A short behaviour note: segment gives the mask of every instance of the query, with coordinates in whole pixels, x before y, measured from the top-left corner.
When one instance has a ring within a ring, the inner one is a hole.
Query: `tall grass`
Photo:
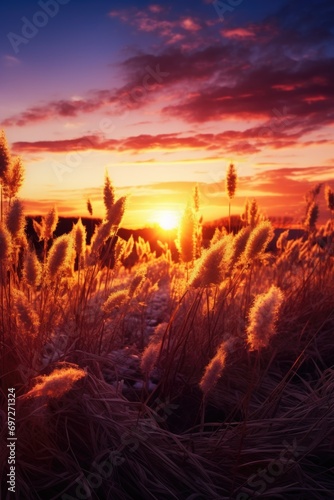
[[[83,222],[79,219],[69,234],[54,238],[58,217],[54,208],[33,226],[45,249],[39,257],[25,233],[22,205],[15,191],[4,190],[3,215],[0,227],[0,314],[1,396],[3,404],[0,453],[2,498],[10,498],[6,490],[7,459],[6,396],[9,387],[15,387],[17,395],[17,498],[31,499],[58,498],[176,499],[283,498],[331,498],[334,481],[331,465],[334,437],[334,397],[333,228],[331,223],[317,229],[316,220],[300,239],[291,239],[288,231],[277,240],[277,250],[267,251],[275,232],[269,221],[263,221],[256,201],[247,206],[243,219],[245,227],[236,235],[219,230],[207,249],[199,249],[199,191],[194,192],[195,208],[188,206],[179,231],[180,262],[173,262],[168,246],[158,259],[144,239],[123,241],[117,234],[126,206],[126,198],[118,198],[107,173],[102,192],[106,213],[89,243]],[[0,150],[1,182],[6,185],[4,173],[15,167],[3,134]],[[124,264],[131,251],[137,253],[137,263],[129,270]],[[331,192],[326,188],[327,206],[332,211]],[[285,448],[294,443],[294,452]]]

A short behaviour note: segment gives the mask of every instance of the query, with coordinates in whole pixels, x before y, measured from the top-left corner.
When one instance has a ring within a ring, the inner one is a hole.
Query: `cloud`
[[[239,60],[242,71],[237,71],[229,62],[223,71],[216,68],[211,74],[211,84],[202,87],[201,92],[189,94],[179,103],[167,106],[163,110],[164,114],[181,117],[188,122],[204,122],[213,120],[217,121],[226,118],[244,118],[271,119],[275,110],[287,109],[288,114],[296,117],[300,126],[309,129],[317,125],[332,124],[334,116],[334,89],[332,83],[334,76],[334,58],[326,58],[314,60],[303,60],[297,64],[286,57],[278,62],[276,66],[266,62],[255,67],[250,65],[245,61]],[[297,125],[296,119],[291,125]],[[230,74],[230,78],[225,77]]]
[[[99,135],[89,135],[67,140],[44,141],[26,142],[22,141],[13,143],[12,147],[14,152],[18,154],[27,153],[53,152],[60,153],[75,151],[97,150],[98,151],[112,151],[136,153],[146,151],[158,150],[173,151],[181,149],[186,150],[213,151],[213,150],[240,155],[247,153],[249,154],[259,152],[255,142],[257,138],[255,129],[250,129],[243,132],[228,131],[217,134],[199,134],[188,136],[177,133],[152,135],[146,134],[131,136],[121,139],[107,139]],[[282,140],[280,144],[276,138],[271,141],[277,148],[286,145],[286,140]],[[260,137],[261,145],[263,141]]]
[[[119,139],[109,139],[101,134],[87,135],[71,139],[62,140],[26,142],[22,141],[13,143],[12,148],[16,154],[32,154],[44,152],[57,153],[92,150],[102,151],[126,152],[133,154],[157,150],[164,151],[193,150],[203,152],[216,152],[222,155],[244,156],[259,153],[263,148],[280,149],[295,146],[301,146],[300,141],[303,132],[287,133],[278,118],[278,122],[268,122],[266,126],[251,127],[244,130],[228,130],[218,133],[194,133],[190,135],[185,133],[153,134],[146,134],[134,135]],[[306,141],[303,145],[324,144],[331,144],[332,140],[326,139]]]
[[[67,100],[63,99],[56,101],[51,101],[39,106],[34,106],[19,114],[7,118],[2,122],[2,126],[6,127],[17,126],[24,126],[38,122],[45,121],[56,117],[67,118],[73,118],[83,113],[90,113],[100,108],[104,102],[96,98],[80,99],[75,100],[71,99]]]
[[[222,30],[222,35],[227,38],[254,38],[256,34],[255,32],[249,29],[245,28],[233,28],[235,29],[230,29]]]
[[[117,141],[110,140],[102,142],[99,136],[93,135],[88,135],[77,138],[65,140],[52,141],[18,142],[13,143],[12,147],[15,153],[26,153],[49,152],[57,153],[60,152],[81,151],[105,149],[111,148],[113,143],[117,144]]]
[[[181,16],[170,9],[159,5],[152,5],[145,9],[132,8],[122,9],[114,9],[108,14],[112,18],[118,18],[124,23],[134,26],[137,30],[145,32],[153,32],[165,39],[167,44],[176,43],[183,37],[181,32],[187,32],[188,35],[192,34],[197,34],[206,24],[201,23],[198,18],[189,16]],[[170,11],[168,18],[167,17],[167,12]]]
[[[185,18],[181,21],[181,25],[185,30],[190,31],[196,32],[200,30],[201,30],[201,28],[200,24],[189,17],[186,18]]]

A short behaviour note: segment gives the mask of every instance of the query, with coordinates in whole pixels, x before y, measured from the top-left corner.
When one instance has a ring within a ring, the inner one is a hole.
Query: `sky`
[[[240,214],[246,199],[256,198],[264,213],[273,216],[292,216],[297,223],[305,211],[304,194],[320,181],[334,188],[333,124],[334,120],[334,6],[332,0],[270,0],[195,0],[159,1],[105,0],[11,0],[0,5],[0,128],[4,129],[13,154],[23,157],[27,177],[20,194],[29,215],[44,214],[56,204],[61,215],[87,216],[86,201],[90,198],[95,216],[103,216],[102,188],[106,171],[110,175],[118,196],[128,196],[124,226],[141,227],[158,221],[162,211],[167,210],[182,213],[197,182],[200,190],[201,211],[205,221],[225,217],[228,211],[224,180],[228,164],[235,163],[239,178],[236,196],[232,203],[232,213]]]

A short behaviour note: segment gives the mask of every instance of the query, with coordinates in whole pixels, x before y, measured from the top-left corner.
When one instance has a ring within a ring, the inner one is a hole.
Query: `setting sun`
[[[171,210],[160,210],[162,211],[157,211],[154,215],[154,222],[158,223],[161,228],[165,230],[170,230],[176,228],[178,225],[180,216],[178,212]]]

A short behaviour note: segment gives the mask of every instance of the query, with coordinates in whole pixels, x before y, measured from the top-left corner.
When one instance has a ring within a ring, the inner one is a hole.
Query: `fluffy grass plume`
[[[23,205],[19,199],[15,199],[11,204],[7,213],[6,218],[6,224],[8,229],[12,236],[13,240],[17,240],[25,236],[25,231],[24,233],[26,223],[23,209]]]
[[[218,241],[205,252],[196,264],[196,266],[190,280],[189,284],[194,287],[204,287],[212,285],[218,285],[223,281],[225,273],[227,269],[231,255],[231,237],[226,236]]]
[[[256,199],[253,199],[250,205],[249,210],[249,224],[252,228],[256,226],[260,221],[261,215],[259,207],[257,202]]]
[[[112,313],[115,309],[120,307],[126,300],[129,296],[129,292],[124,290],[119,290],[121,291],[112,292],[104,303],[102,307],[102,310],[106,313]]]
[[[319,207],[318,205],[314,200],[310,205],[307,212],[305,223],[306,228],[309,230],[315,230],[316,223],[318,219],[319,213]]]
[[[115,201],[115,193],[111,181],[107,172],[106,171],[103,193],[103,198],[106,212],[108,218],[108,215]]]
[[[272,224],[268,221],[263,221],[256,226],[252,231],[248,239],[244,253],[244,260],[247,262],[251,262],[263,254],[267,246],[272,239],[274,235]]]
[[[57,208],[53,207],[48,213],[45,217],[43,221],[44,223],[44,240],[48,240],[53,238],[53,234],[57,226],[58,222],[58,215]]]
[[[206,398],[215,386],[221,376],[223,371],[225,367],[226,357],[230,349],[231,345],[231,341],[225,341],[220,344],[215,355],[206,367],[204,373],[200,382],[199,386],[203,393]]]
[[[152,342],[146,347],[142,355],[140,364],[141,370],[146,376],[149,376],[156,364],[158,359],[161,347],[160,343]]]
[[[193,199],[194,207],[196,214],[199,210],[200,204],[199,189],[198,184],[196,184],[193,190]]]
[[[95,227],[95,230],[91,240],[90,251],[90,258],[89,260],[90,264],[95,264],[97,259],[100,251],[103,245],[106,241],[111,235],[112,227],[112,223],[110,220],[106,220],[99,225]]]
[[[57,208],[53,207],[47,214],[46,216],[42,217],[41,223],[36,222],[38,221],[33,220],[33,226],[36,233],[40,241],[42,240],[47,241],[53,238],[53,234],[57,226],[59,218],[58,215]]]
[[[126,196],[119,198],[108,210],[107,215],[107,219],[112,225],[113,226],[118,227],[120,224],[124,215],[126,204]]]
[[[334,193],[331,188],[327,185],[325,188],[325,198],[328,210],[329,209],[333,214],[334,210]]]
[[[242,255],[245,250],[249,237],[251,233],[251,228],[249,225],[248,227],[242,228],[233,239],[232,248],[232,253],[231,257],[230,266],[231,268],[236,264],[238,263]]]
[[[65,270],[71,258],[72,252],[72,239],[68,234],[60,236],[56,239],[51,248],[49,252],[47,263],[47,274],[50,279],[54,279],[61,271]]]
[[[228,168],[226,178],[225,186],[228,198],[229,212],[229,232],[231,232],[231,200],[234,198],[237,185],[237,173],[235,167],[233,163],[231,163]]]
[[[164,336],[167,334],[168,327],[168,323],[164,322],[156,327],[148,345],[145,349],[142,354],[140,365],[142,371],[146,376],[149,376],[156,364],[159,356]]]
[[[39,317],[35,310],[32,308],[32,304],[29,302],[24,293],[18,290],[13,290],[12,295],[14,303],[15,311],[15,319],[17,319],[21,330],[27,334],[29,332],[36,332],[40,324]]]
[[[30,251],[27,251],[25,254],[23,266],[23,277],[26,283],[32,287],[35,287],[39,285],[41,280],[42,274],[42,266],[38,259],[36,254],[34,250]]]
[[[92,204],[89,198],[87,201],[87,209],[91,217],[93,215],[93,211]]]
[[[0,179],[3,183],[3,181],[10,167],[11,161],[11,157],[10,152],[5,134],[3,130],[1,130],[0,133]]]
[[[12,250],[12,244],[11,237],[10,233],[3,223],[0,222],[0,261],[6,260],[10,257]]]
[[[178,233],[177,246],[180,253],[181,259],[184,262],[190,262],[194,260],[196,251],[196,217],[193,209],[189,204],[185,210],[181,219]]]
[[[237,173],[235,167],[233,163],[231,163],[228,168],[226,178],[226,192],[229,199],[230,200],[234,198],[237,185]]]
[[[270,339],[275,333],[275,326],[278,316],[279,310],[283,301],[283,294],[280,289],[273,285],[272,285],[268,291],[268,292],[258,295],[255,300],[253,305],[250,310],[249,315],[249,323],[247,327],[247,337],[251,350],[258,350],[268,346]]]
[[[22,186],[24,179],[24,169],[22,161],[23,160],[19,157],[13,159],[11,163],[4,176],[4,195],[10,199],[10,200],[16,196]]]
[[[146,278],[146,269],[139,269],[134,276],[131,282],[129,290],[129,297],[133,297],[135,293],[138,288]]]
[[[134,247],[134,238],[132,233],[130,237],[128,240],[125,245],[122,255],[123,258],[125,259],[129,257]]]
[[[73,226],[72,235],[73,233],[74,246],[76,254],[79,257],[85,254],[86,246],[86,228],[83,224],[81,218],[80,218],[77,223]]]
[[[74,367],[63,367],[65,368],[56,369],[49,375],[37,377],[36,384],[29,392],[25,394],[25,398],[36,398],[40,397],[57,399],[61,397],[72,388],[75,382],[85,377],[86,375],[85,371],[82,369]]]

